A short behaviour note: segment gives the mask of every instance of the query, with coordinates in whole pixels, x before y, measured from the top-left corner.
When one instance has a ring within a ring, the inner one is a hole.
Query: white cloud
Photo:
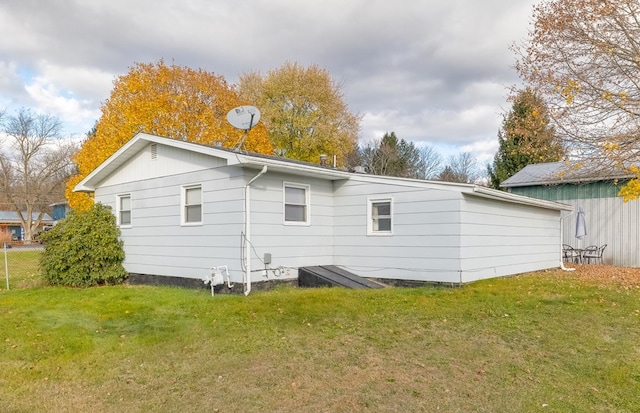
[[[60,91],[57,86],[53,84],[47,79],[40,77],[36,77],[33,82],[24,86],[35,105],[35,112],[57,116],[65,125],[64,132],[74,135],[85,133],[92,127],[94,122],[99,117],[99,111],[88,104],[90,102],[76,98]]]
[[[454,150],[476,146],[480,154],[491,149],[481,143],[495,141],[505,103],[506,87],[517,82],[508,46],[526,36],[532,5],[537,1],[487,0],[483,2],[468,0],[390,2],[386,0],[331,0],[302,2],[291,0],[251,0],[230,2],[219,0],[98,0],[89,2],[23,0],[0,2],[0,104],[24,106],[60,116],[69,132],[85,133],[98,118],[100,104],[108,98],[115,77],[126,73],[135,62],[149,63],[164,58],[166,62],[215,72],[233,83],[241,73],[251,70],[264,71],[278,67],[287,60],[326,67],[335,79],[344,83],[345,98],[351,110],[363,114],[362,139],[381,137],[384,132],[393,131],[401,138]]]
[[[468,152],[473,154],[478,164],[481,168],[488,163],[492,162],[494,156],[498,149],[498,144],[497,140],[493,139],[487,139],[485,140],[479,140],[467,145],[463,145],[461,148],[461,152]]]

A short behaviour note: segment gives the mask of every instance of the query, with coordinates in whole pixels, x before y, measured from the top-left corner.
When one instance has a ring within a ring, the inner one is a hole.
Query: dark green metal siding
[[[598,181],[596,182],[581,184],[565,184],[544,186],[542,185],[526,187],[515,187],[511,188],[511,192],[515,194],[524,195],[535,198],[553,201],[579,199],[612,198],[617,197],[620,189],[626,182],[614,181]]]

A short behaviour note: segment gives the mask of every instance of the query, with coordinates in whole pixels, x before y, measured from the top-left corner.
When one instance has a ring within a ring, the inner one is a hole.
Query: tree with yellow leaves
[[[228,111],[244,103],[222,77],[206,71],[173,65],[169,66],[161,61],[148,64],[136,63],[127,74],[116,79],[110,97],[101,107],[102,115],[94,129],[83,143],[81,149],[75,156],[74,160],[78,166],[79,174],[71,178],[67,183],[66,195],[72,209],[87,210],[93,202],[85,193],[72,193],[73,187],[140,131],[160,136],[225,147],[233,147],[240,143],[243,133],[229,124],[226,118]],[[243,149],[254,152],[272,154],[273,150],[263,125],[259,124],[250,131]]]
[[[345,103],[340,84],[332,80],[328,71],[315,65],[305,68],[296,63],[286,62],[282,67],[268,72],[264,76],[257,72],[249,72],[240,76],[238,90],[241,97],[257,107],[261,112],[261,120],[265,125],[276,154],[289,158],[318,163],[321,154],[328,155],[331,159],[335,154],[339,166],[345,166],[347,154],[354,150],[358,138],[360,117],[351,113]]]
[[[638,81],[640,73],[640,2],[636,0],[544,0],[534,8],[533,18],[534,24],[527,43],[513,47],[518,55],[516,67],[522,79],[545,98],[557,131],[565,139],[572,155],[600,168],[606,166],[627,168],[640,162],[640,96]]]

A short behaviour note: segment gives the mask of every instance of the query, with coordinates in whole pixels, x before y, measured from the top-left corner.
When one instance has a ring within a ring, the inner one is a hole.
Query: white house
[[[473,185],[374,176],[262,155],[245,153],[140,133],[78,184],[75,191],[95,192],[95,201],[112,206],[117,219],[126,252],[125,267],[129,273],[157,277],[204,279],[211,274],[211,268],[227,267],[232,282],[244,284],[246,295],[251,291],[252,283],[274,279],[295,279],[301,266],[334,265],[368,278],[425,282],[460,283],[561,266],[561,217],[572,211],[572,206],[517,195]]]

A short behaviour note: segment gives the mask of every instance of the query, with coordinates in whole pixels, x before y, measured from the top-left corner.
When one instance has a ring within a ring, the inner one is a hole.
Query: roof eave
[[[245,160],[239,163],[240,166],[258,169],[266,165],[268,167],[273,171],[277,171],[301,174],[331,180],[348,179],[353,175],[347,171],[335,170],[321,167],[317,167],[304,165],[292,164],[285,161],[282,161],[251,157],[250,155],[246,155]]]
[[[239,152],[233,152],[203,145],[198,145],[188,142],[150,135],[145,133],[138,133],[130,140],[75,186],[73,192],[94,192],[99,184],[103,180],[119,166],[136,154],[141,148],[149,143],[157,143],[193,151],[194,149],[203,154],[219,157],[226,160],[228,165],[236,165],[244,167],[261,169],[265,164],[275,170],[279,170],[283,172],[292,172],[332,180],[347,179],[351,176],[349,172],[301,164],[295,164],[285,161],[281,161],[274,159],[262,158]]]
[[[550,186],[566,184],[580,184],[596,182],[600,181],[623,180],[633,179],[636,176],[632,175],[621,175],[617,176],[603,177],[591,178],[587,178],[564,180],[543,180],[527,182],[522,182],[513,184],[505,183],[501,184],[501,187],[506,188],[524,187],[535,186]]]
[[[561,211],[572,211],[574,210],[573,206],[561,203],[534,198],[524,196],[477,186],[473,190],[473,194],[482,197],[497,200],[526,205]]]

